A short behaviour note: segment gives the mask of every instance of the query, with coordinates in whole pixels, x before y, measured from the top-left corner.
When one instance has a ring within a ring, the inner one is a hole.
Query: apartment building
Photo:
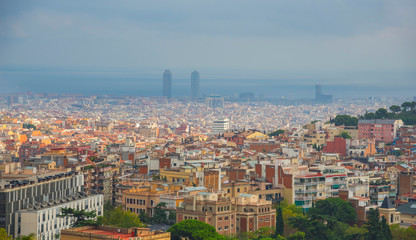
[[[239,232],[254,232],[258,230],[263,227],[268,227],[270,228],[275,227],[276,215],[276,210],[272,208],[271,202],[264,199],[259,199],[257,195],[251,194],[240,194],[236,199],[236,218],[237,216],[236,222],[237,226],[236,231]]]
[[[78,193],[69,197],[64,197],[45,204],[29,204],[27,209],[21,210],[15,213],[15,221],[14,228],[15,236],[28,235],[34,233],[39,240],[54,240],[61,230],[70,229],[75,219],[71,218],[63,218],[59,217],[62,208],[72,208],[78,210],[84,210],[88,212],[95,211],[98,217],[103,215],[103,195],[88,195],[84,193]]]
[[[189,219],[193,219],[201,221],[214,226],[218,233],[224,235],[231,235],[236,234],[236,227],[237,229],[236,220],[236,215],[235,204],[232,203],[229,198],[224,197],[216,193],[201,192],[196,195],[191,196],[185,199],[181,207],[177,207],[177,222]]]
[[[26,209],[30,206],[41,204],[54,204],[54,200],[72,196],[84,191],[84,176],[72,171],[70,172],[57,172],[35,176],[34,175],[28,176],[17,175],[8,177],[3,175],[0,185],[0,227],[5,228],[8,234],[16,237],[18,232],[15,232],[16,214],[18,211]]]
[[[397,137],[398,129],[402,126],[404,121],[400,120],[377,119],[373,120],[358,120],[358,132],[359,138],[373,138],[378,141],[391,142]]]
[[[275,227],[275,209],[272,208],[272,202],[264,199],[259,199],[255,194],[240,194],[234,198],[224,197],[224,194],[201,192],[196,195],[187,197],[181,207],[177,207],[177,222],[188,219],[195,219],[209,224],[215,227],[220,234],[226,235],[235,234],[241,232],[254,232],[263,227]]]
[[[369,187],[370,183],[369,176],[363,175],[365,176],[349,176],[347,179],[348,182],[347,187],[348,191],[350,191],[352,195],[352,196],[356,196],[366,198],[370,197],[369,196]]]

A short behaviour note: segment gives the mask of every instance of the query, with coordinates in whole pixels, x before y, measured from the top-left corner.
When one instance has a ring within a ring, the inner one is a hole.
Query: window
[[[219,226],[218,231],[221,231],[223,229],[220,227]]]
[[[226,226],[225,225],[224,230],[228,230],[228,228],[230,227]]]
[[[229,217],[228,216],[223,219],[225,220],[229,220]]]
[[[237,188],[237,192],[240,192],[240,188]]]
[[[265,220],[265,222],[269,222],[270,221],[269,217],[266,217]]]

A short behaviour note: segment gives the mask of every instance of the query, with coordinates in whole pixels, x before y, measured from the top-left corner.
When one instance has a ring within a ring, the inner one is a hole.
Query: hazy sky
[[[329,81],[371,83],[395,81],[401,84],[415,84],[416,62],[416,1],[384,0],[305,0],[269,1],[255,0],[249,1],[237,0],[183,1],[179,0],[165,1],[113,1],[97,0],[45,1],[1,0],[0,5],[0,69],[22,68],[59,69],[81,69],[85,71],[135,71],[144,74],[161,76],[164,69],[172,69],[174,76],[187,77],[194,68],[201,72],[201,77],[260,78],[316,79],[321,78]]]

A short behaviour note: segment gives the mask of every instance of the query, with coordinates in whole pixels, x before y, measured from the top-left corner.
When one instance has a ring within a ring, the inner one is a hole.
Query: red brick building
[[[337,153],[341,156],[345,156],[347,151],[346,145],[346,141],[348,140],[341,138],[343,137],[334,137],[334,141],[327,141],[326,144],[323,148],[323,152],[328,153]]]
[[[392,120],[378,119],[373,120],[359,120],[358,125],[358,134],[360,139],[366,138],[368,139],[373,138],[378,141],[391,142],[397,137],[397,133],[400,127],[404,125],[402,120]]]

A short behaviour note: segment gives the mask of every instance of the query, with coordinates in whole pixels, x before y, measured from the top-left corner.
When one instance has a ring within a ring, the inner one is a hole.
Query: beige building
[[[400,212],[400,223],[403,225],[410,226],[414,224],[416,224],[416,203],[414,202],[409,202],[405,204],[398,207],[397,206],[397,211]]]
[[[400,212],[396,210],[395,206],[392,204],[391,200],[387,197],[386,197],[383,202],[379,209],[380,216],[384,216],[388,225],[395,224],[399,224],[401,221],[401,216]]]
[[[236,216],[235,205],[231,202],[229,198],[224,197],[216,193],[201,192],[196,195],[186,198],[182,206],[177,208],[177,222],[180,222],[184,220],[193,219],[201,221],[214,226],[219,234],[228,235],[232,235],[236,234]]]

